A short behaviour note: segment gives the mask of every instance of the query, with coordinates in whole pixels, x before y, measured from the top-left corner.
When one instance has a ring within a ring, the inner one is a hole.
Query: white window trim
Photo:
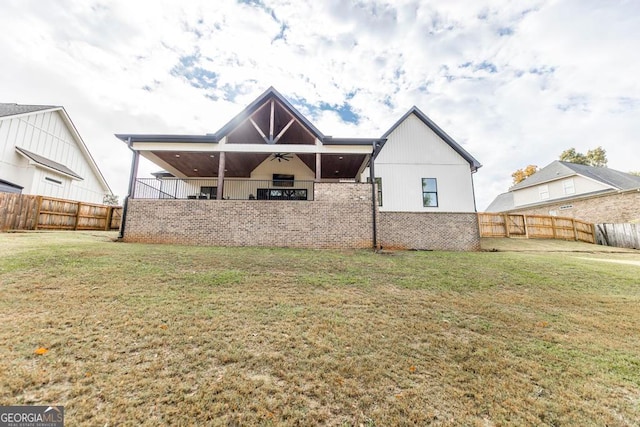
[[[549,198],[549,190],[548,185],[543,185],[539,186],[539,194],[540,200],[548,200]]]
[[[563,180],[563,190],[565,195],[568,195],[575,194],[575,183],[573,179],[574,178],[568,178],[570,179]]]

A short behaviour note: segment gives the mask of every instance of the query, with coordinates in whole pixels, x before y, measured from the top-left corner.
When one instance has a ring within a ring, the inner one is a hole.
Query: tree
[[[578,152],[573,147],[564,151],[560,155],[559,160],[567,162],[597,167],[606,167],[607,165],[606,151],[599,145],[597,148],[587,151],[586,155]]]
[[[119,197],[117,195],[109,194],[105,194],[105,196],[103,198],[103,204],[107,205],[111,205],[114,206],[118,205],[119,199],[118,201]]]
[[[514,185],[519,183],[521,182],[538,171],[538,167],[535,165],[529,165],[523,169],[519,169],[515,171],[512,175]]]

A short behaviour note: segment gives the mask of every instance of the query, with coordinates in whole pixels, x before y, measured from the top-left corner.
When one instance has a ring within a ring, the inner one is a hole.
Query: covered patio
[[[134,155],[130,180],[129,198],[174,199],[259,200],[314,200],[314,183],[360,182],[364,171],[382,140],[378,138],[335,138],[324,135],[272,87],[214,134],[193,135],[137,134],[116,134],[118,138],[127,143]],[[154,174],[155,178],[137,178],[139,156],[146,158],[164,170]]]

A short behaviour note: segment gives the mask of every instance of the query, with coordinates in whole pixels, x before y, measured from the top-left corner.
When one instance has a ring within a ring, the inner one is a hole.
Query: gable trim
[[[274,98],[293,118],[300,122],[311,135],[318,139],[322,140],[326,137],[288,101],[274,88],[272,86],[262,94],[214,134],[218,140],[228,135],[246,120],[265,105],[270,98]]]

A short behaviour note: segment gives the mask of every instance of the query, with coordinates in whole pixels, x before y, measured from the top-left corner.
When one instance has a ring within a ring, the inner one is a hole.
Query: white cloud
[[[317,106],[321,103],[340,106],[347,101],[360,120],[357,126],[342,122],[335,112],[325,111],[311,119],[322,132],[336,136],[378,136],[415,104],[484,164],[475,177],[479,209],[509,187],[511,171],[531,163],[544,166],[570,146],[582,152],[601,144],[608,152],[609,166],[623,171],[640,169],[636,137],[640,132],[638,113],[640,106],[640,61],[634,53],[640,33],[640,4],[622,0],[532,0],[515,2],[503,0],[394,1],[322,2],[281,0],[243,1],[128,1],[70,0],[51,2],[9,0],[0,3],[0,26],[9,37],[0,38],[2,102],[57,104],[66,108],[115,192],[125,196],[131,155],[113,133],[202,133],[215,131],[271,85],[284,95]],[[191,57],[190,78],[176,71]],[[215,87],[194,87],[208,79],[215,82]],[[156,167],[144,164],[141,172],[147,173]]]

